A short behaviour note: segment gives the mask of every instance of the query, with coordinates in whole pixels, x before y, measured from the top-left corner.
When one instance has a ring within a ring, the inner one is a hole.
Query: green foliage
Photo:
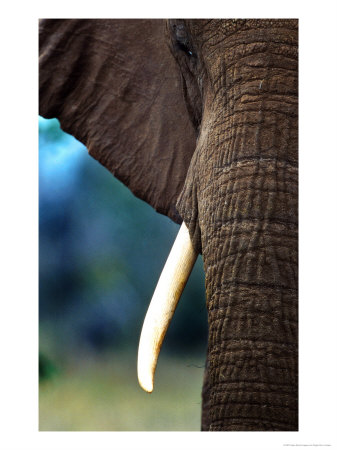
[[[40,382],[44,382],[53,378],[54,378],[55,375],[59,374],[59,370],[53,362],[44,354],[40,352],[39,355],[39,380]]]
[[[201,392],[203,369],[199,367],[202,358],[189,355],[183,359],[160,356],[157,370],[154,390],[152,394],[145,393],[139,386],[136,377],[136,366],[135,355],[111,353],[98,358],[89,357],[75,360],[62,375],[50,382],[40,386],[40,410],[39,431],[200,431]]]

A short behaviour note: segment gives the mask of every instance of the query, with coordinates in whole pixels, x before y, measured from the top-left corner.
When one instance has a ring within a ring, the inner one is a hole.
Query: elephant
[[[85,144],[89,153],[121,181],[138,197],[182,226],[174,247],[185,246],[179,253],[174,269],[164,269],[143,327],[138,359],[140,383],[150,392],[160,345],[196,256],[202,254],[205,274],[206,303],[208,314],[208,344],[202,392],[201,431],[298,431],[298,74],[298,19],[41,19],[40,24],[40,114],[46,118],[58,118],[63,129]],[[160,318],[160,298],[174,296],[173,305],[165,303],[167,317]],[[178,279],[173,287],[163,287],[174,270]]]

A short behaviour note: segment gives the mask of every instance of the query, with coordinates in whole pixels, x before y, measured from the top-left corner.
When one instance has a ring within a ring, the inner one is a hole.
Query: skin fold
[[[208,349],[202,396],[202,431],[298,431],[298,313],[297,301],[298,243],[297,239],[298,193],[297,175],[298,155],[298,60],[298,23],[296,19],[197,20],[42,20],[40,26],[40,111],[46,117],[58,117],[64,130],[70,132],[87,146],[89,152],[130,188],[135,194],[178,223],[186,222],[194,249],[203,255],[209,330]]]

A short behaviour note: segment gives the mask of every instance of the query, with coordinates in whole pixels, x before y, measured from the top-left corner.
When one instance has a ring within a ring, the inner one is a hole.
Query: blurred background
[[[188,282],[165,339],[157,367],[154,392],[150,395],[141,390],[138,384],[136,368],[138,342],[143,321],[151,297],[179,227],[166,217],[155,212],[149,205],[138,199],[102,166],[88,155],[86,148],[75,139],[62,131],[56,119],[48,120],[39,117],[39,328],[40,431],[196,431],[200,430],[201,392],[207,342],[207,316],[204,294],[204,275],[200,256]]]

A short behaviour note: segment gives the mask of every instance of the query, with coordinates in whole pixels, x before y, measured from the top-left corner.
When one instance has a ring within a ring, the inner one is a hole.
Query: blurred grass
[[[200,425],[202,376],[203,378],[202,357],[174,358],[164,355],[160,355],[155,378],[155,388],[152,394],[145,393],[138,385],[136,369],[136,356],[127,354],[108,354],[98,357],[91,356],[74,361],[66,366],[61,373],[47,381],[40,383],[39,431],[200,431]]]

